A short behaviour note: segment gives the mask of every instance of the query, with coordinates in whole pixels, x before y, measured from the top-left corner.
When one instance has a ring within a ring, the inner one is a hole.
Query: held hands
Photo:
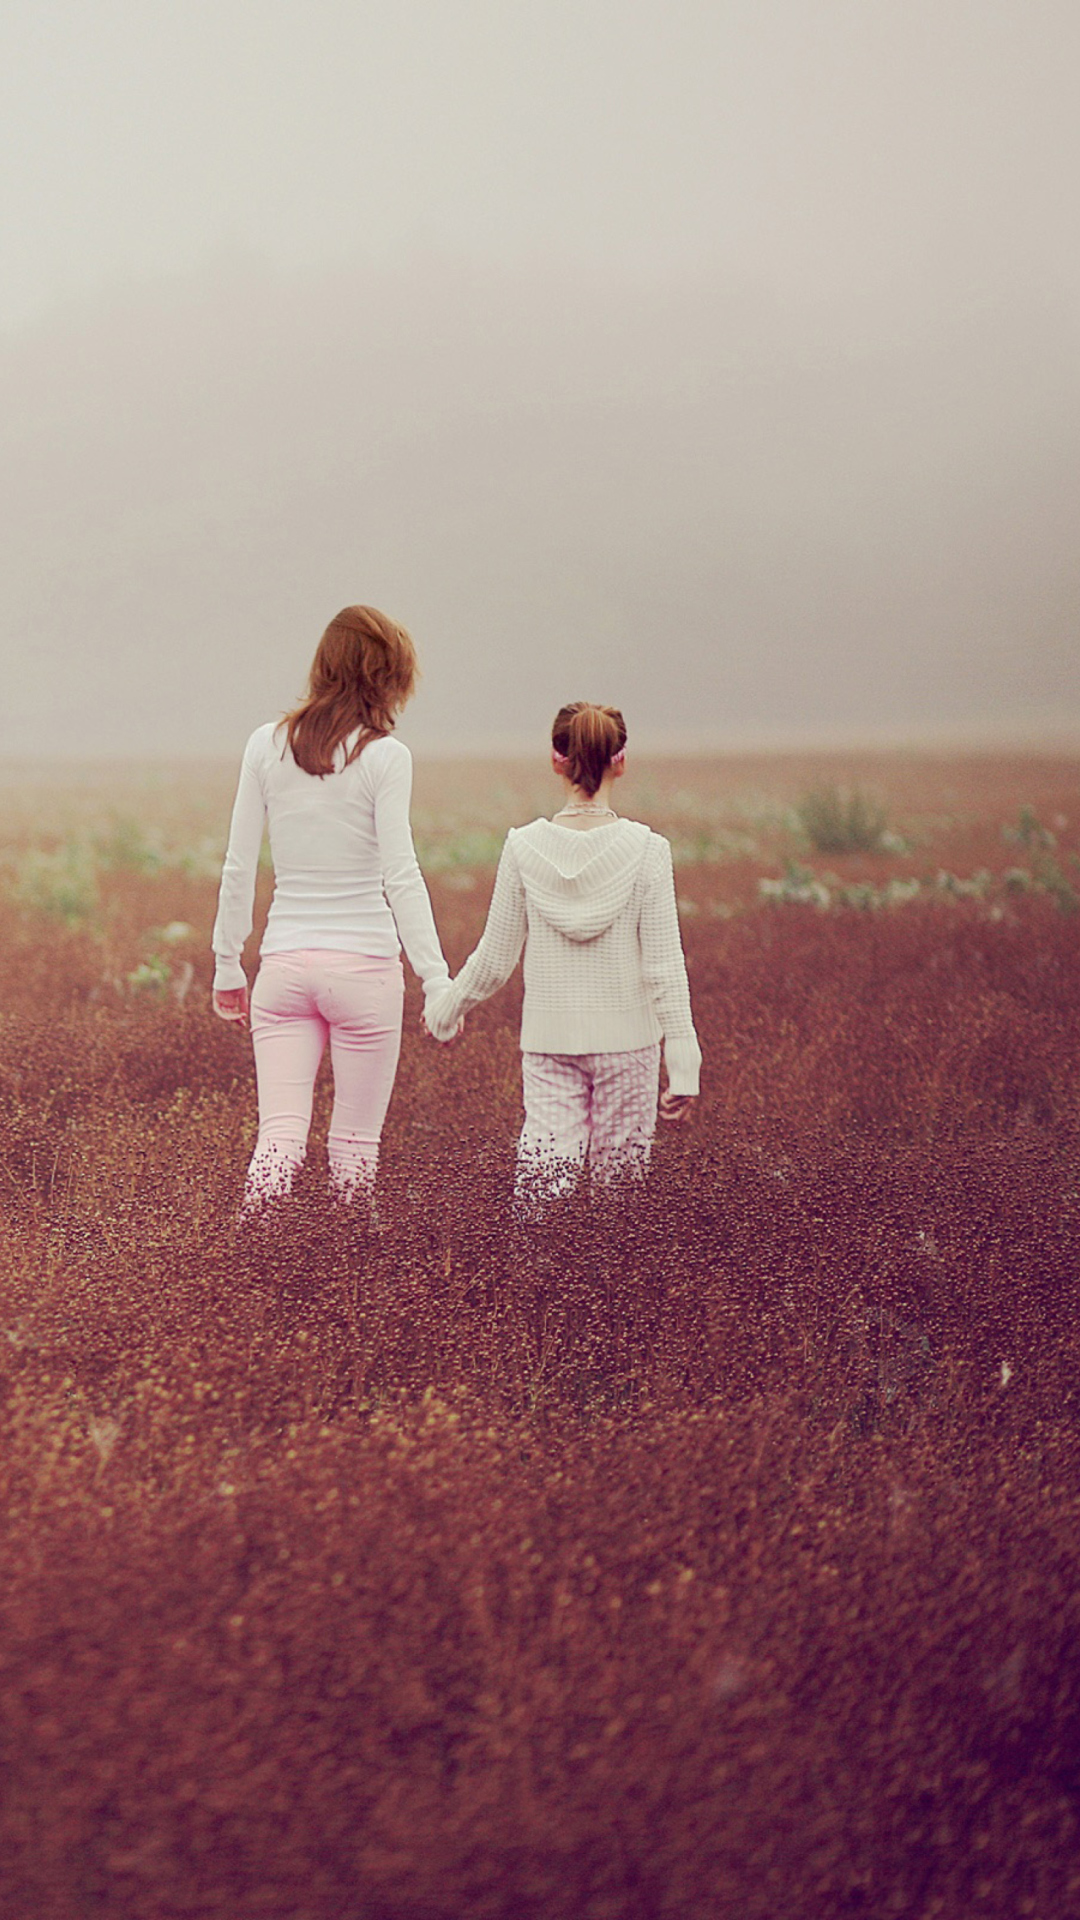
[[[658,1109],[660,1119],[671,1124],[680,1124],[691,1118],[697,1096],[685,1094],[673,1094],[669,1091],[664,1091],[660,1096]]]
[[[212,997],[213,1012],[223,1020],[230,1023],[238,1023],[245,1031],[249,1025],[249,1003],[248,988],[244,987],[222,990],[214,990]]]
[[[421,1012],[419,1022],[421,1029],[426,1036],[442,1045],[451,1045],[464,1032],[465,1024],[464,1015],[459,1019],[453,1032],[442,1038],[432,1033],[427,1024],[424,1012]]]
[[[425,996],[425,1004],[420,1016],[420,1026],[425,1035],[443,1045],[452,1044],[464,1031],[465,1021],[463,1016],[459,1018],[451,1031],[434,1031],[441,1024],[436,1016],[439,1005],[444,1003],[450,994],[450,983],[448,982]]]

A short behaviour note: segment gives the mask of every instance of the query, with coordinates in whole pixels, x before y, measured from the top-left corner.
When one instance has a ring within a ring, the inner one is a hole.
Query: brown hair
[[[318,645],[310,671],[307,696],[298,707],[284,716],[288,747],[304,772],[321,777],[334,771],[335,750],[358,728],[360,733],[348,752],[345,765],[355,759],[370,741],[393,731],[397,714],[413,693],[418,672],[414,645],[407,631],[378,610],[363,605],[344,608],[328,625]]]
[[[551,735],[553,749],[566,760],[566,773],[571,782],[591,796],[596,793],[613,759],[626,746],[627,732],[621,711],[587,702],[575,702],[561,708],[555,718]]]

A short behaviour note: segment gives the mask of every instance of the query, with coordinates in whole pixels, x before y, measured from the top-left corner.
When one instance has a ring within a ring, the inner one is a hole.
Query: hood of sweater
[[[528,906],[563,935],[577,942],[589,942],[605,932],[627,905],[651,839],[651,830],[642,823],[620,819],[604,827],[580,831],[561,827],[543,818],[513,833],[514,851]]]

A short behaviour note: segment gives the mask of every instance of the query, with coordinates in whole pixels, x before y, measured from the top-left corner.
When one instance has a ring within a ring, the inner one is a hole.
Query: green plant
[[[1050,895],[1055,901],[1061,911],[1070,914],[1080,910],[1080,897],[1058,861],[1044,851],[1036,860],[1035,871],[1035,883],[1038,889]]]
[[[169,990],[178,1002],[182,1003],[190,986],[194,971],[189,960],[177,966],[166,955],[165,949],[177,949],[187,943],[194,935],[194,928],[187,922],[177,920],[149,931],[146,937],[147,958],[124,976],[129,992],[138,995],[160,995]]]
[[[18,860],[12,892],[15,899],[23,907],[74,927],[83,924],[95,914],[99,901],[96,867],[92,851],[81,841],[69,839],[52,852],[33,848]]]
[[[757,883],[761,899],[773,905],[809,905],[826,910],[831,903],[830,887],[809,869],[793,862],[788,862],[780,879],[763,878]]]
[[[980,868],[973,875],[965,879],[946,870],[938,870],[934,884],[939,894],[955,899],[973,898],[984,899],[993,885],[993,876],[987,868]]]
[[[1017,825],[1002,827],[1002,837],[1008,843],[1030,848],[1053,849],[1057,843],[1055,833],[1042,825],[1034,808],[1028,804],[1019,808]]]
[[[916,877],[905,879],[895,878],[888,881],[884,886],[878,887],[871,882],[861,882],[840,888],[836,896],[837,904],[867,911],[872,911],[904,905],[918,898],[921,892],[921,883]]]
[[[800,829],[815,851],[827,853],[869,852],[881,850],[887,833],[887,815],[883,806],[858,789],[846,790],[832,785],[808,792],[797,805],[795,810]]]
[[[126,974],[125,978],[128,989],[137,994],[157,994],[164,993],[172,982],[172,966],[160,955],[154,955],[151,959],[140,964]]]
[[[95,836],[94,849],[98,864],[104,871],[152,874],[160,870],[165,863],[161,852],[147,838],[140,824],[129,817],[115,815],[106,831]]]
[[[788,863],[783,876],[778,880],[765,878],[758,881],[759,898],[770,904],[808,905],[823,910],[833,907],[844,907],[874,912],[907,904],[920,897],[922,889],[918,878],[893,879],[880,887],[868,881],[843,885],[834,873],[815,875],[812,870],[794,863]]]

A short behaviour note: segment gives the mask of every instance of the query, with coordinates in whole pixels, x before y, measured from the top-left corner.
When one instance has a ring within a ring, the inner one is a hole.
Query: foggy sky
[[[296,696],[321,625],[346,600],[380,603],[415,629],[426,677],[405,733],[433,747],[528,735],[566,697],[615,699],[638,728],[668,740],[1014,730],[1078,723],[1080,460],[1080,11],[1068,0],[765,0],[640,6],[462,0],[393,5],[10,0],[0,26],[0,385],[4,430],[0,752],[226,751]]]

